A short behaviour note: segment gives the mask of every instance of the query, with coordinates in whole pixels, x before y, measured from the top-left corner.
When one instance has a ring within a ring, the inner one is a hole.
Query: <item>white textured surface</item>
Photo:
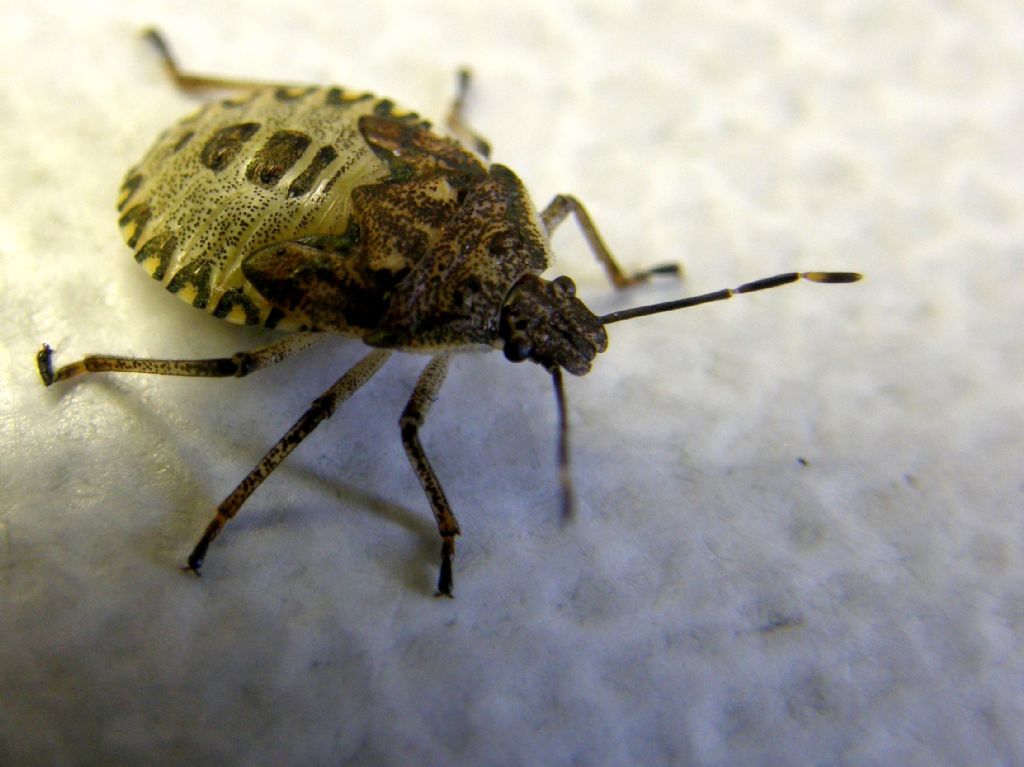
[[[74,12],[52,0],[0,11],[0,186],[2,493],[0,516],[0,764],[688,764],[1011,765],[1024,763],[1023,357],[1019,313],[1024,262],[1024,19],[1018,2],[748,2],[733,11],[695,3],[450,3],[218,3],[215,11],[147,1]],[[430,599],[438,547],[431,517],[399,445],[396,421],[421,361],[400,357],[286,462],[213,546],[202,582],[176,571],[216,503],[316,394],[361,352],[344,342],[240,382],[102,376],[44,391],[31,362],[40,341],[53,343],[60,363],[93,351],[209,357],[256,345],[264,335],[222,324],[160,293],[120,244],[112,203],[121,175],[165,125],[194,107],[168,85],[135,31],[159,23],[192,68],[243,76],[338,82],[387,94],[430,115],[442,114],[458,63],[476,67],[471,117],[542,203],[559,190],[581,195],[627,266],[683,259],[689,279],[611,296],[570,224],[556,239],[561,264],[597,311],[708,290],[791,268],[860,269],[868,280],[852,288],[803,285],[612,328],[612,347],[587,378],[569,381],[580,509],[574,525],[559,527],[553,464],[554,412],[547,376],[492,355],[458,360],[423,437],[463,523],[454,602]]]

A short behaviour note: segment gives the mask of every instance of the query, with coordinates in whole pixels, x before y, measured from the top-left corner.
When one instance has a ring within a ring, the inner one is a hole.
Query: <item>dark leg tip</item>
[[[54,373],[52,363],[52,350],[50,346],[44,343],[41,349],[36,356],[37,367],[43,382],[45,386],[49,387],[54,381]]]
[[[453,591],[453,582],[451,560],[443,560],[442,563],[438,581],[437,590],[434,595],[436,597],[442,597],[454,598]]]
[[[676,263],[665,263],[651,267],[636,275],[637,278],[643,280],[657,276],[680,277],[682,273],[680,265]]]
[[[181,568],[186,572],[192,571],[197,577],[201,577],[201,570],[208,545],[208,541],[204,537],[189,556],[186,565]]]
[[[454,598],[453,591],[453,571],[452,562],[454,555],[454,540],[450,538],[445,538],[442,545],[441,562],[437,588],[435,593],[435,597],[445,596],[450,598]]]
[[[163,57],[169,57],[168,47],[161,33],[155,28],[150,27],[142,30],[141,33],[142,38],[155,47],[155,48]]]
[[[647,282],[653,278],[664,276],[679,278],[682,274],[682,270],[679,264],[673,263],[666,263],[657,265],[630,275],[621,275],[613,280],[615,287],[621,289]]]

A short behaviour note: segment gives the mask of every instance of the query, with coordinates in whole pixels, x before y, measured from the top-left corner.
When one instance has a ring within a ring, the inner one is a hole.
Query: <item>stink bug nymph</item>
[[[559,416],[558,458],[564,514],[573,508],[563,370],[577,376],[588,373],[596,355],[606,350],[608,324],[796,282],[841,283],[856,281],[861,275],[845,272],[790,272],[703,295],[596,316],[576,297],[573,281],[564,275],[549,281],[539,275],[551,266],[550,234],[571,214],[614,287],[621,289],[676,268],[664,265],[629,276],[618,266],[582,205],[572,196],[558,195],[538,213],[518,177],[504,165],[489,163],[489,145],[467,126],[462,114],[469,78],[463,71],[444,133],[387,99],[335,87],[278,85],[182,73],[157,31],[146,32],[172,80],[183,90],[233,91],[229,98],[210,102],[163,133],[125,177],[119,197],[120,229],[137,262],[175,296],[230,322],[294,331],[271,344],[227,358],[183,360],[92,355],[54,370],[48,345],[37,354],[38,369],[46,386],[89,372],[129,372],[187,376],[244,376],[307,349],[327,333],[360,338],[371,350],[322,394],[221,503],[184,567],[198,574],[212,542],[257,487],[298,444],[380,368],[394,350],[430,355],[400,418],[401,440],[433,511],[442,542],[437,594],[452,595],[452,564],[460,526],[417,435],[444,380],[453,352],[484,348],[500,349],[510,361],[533,360],[552,376]]]

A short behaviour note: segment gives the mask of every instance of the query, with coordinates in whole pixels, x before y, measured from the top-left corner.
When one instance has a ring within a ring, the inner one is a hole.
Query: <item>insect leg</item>
[[[338,406],[348,398],[376,373],[391,354],[390,350],[381,349],[370,352],[344,374],[340,379],[318,398],[238,485],[220,504],[201,538],[188,558],[186,569],[194,572],[198,575],[210,544],[247,499],[271,472],[323,421],[331,416]]]
[[[89,372],[127,372],[166,375],[206,377],[242,377],[262,368],[267,367],[303,351],[323,338],[320,334],[302,333],[288,336],[272,343],[247,352],[239,352],[230,357],[194,360],[137,358],[105,355],[92,355],[54,370],[52,363],[52,348],[45,343],[36,355],[37,367],[45,386]]]
[[[434,514],[442,541],[441,562],[436,596],[452,596],[453,579],[452,572],[452,562],[455,552],[455,536],[460,534],[459,525],[437,477],[429,463],[418,437],[418,432],[445,378],[451,358],[450,353],[443,353],[434,357],[423,371],[403,412],[399,422],[403,445],[412,466],[426,494]]]
[[[662,264],[628,276],[617,263],[601,237],[592,219],[580,201],[573,196],[558,194],[539,214],[549,238],[553,232],[570,213],[574,215],[588,245],[595,256],[604,268],[614,287],[620,289],[648,280],[651,276],[660,274],[679,275],[679,266],[675,264]]]
[[[457,85],[456,94],[449,111],[447,122],[448,129],[458,138],[461,143],[469,145],[472,149],[484,158],[489,159],[491,151],[489,142],[473,130],[468,124],[464,115],[466,98],[472,77],[470,70],[466,68],[460,68],[457,73]]]
[[[273,87],[281,84],[241,79],[225,78],[214,76],[192,74],[181,71],[164,37],[158,30],[151,28],[143,31],[143,37],[153,46],[160,57],[168,75],[178,88],[187,91],[218,90],[236,90],[265,87]]]

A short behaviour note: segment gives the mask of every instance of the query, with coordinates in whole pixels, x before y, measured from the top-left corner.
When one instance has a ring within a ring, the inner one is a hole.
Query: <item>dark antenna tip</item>
[[[842,283],[850,283],[859,281],[864,278],[862,274],[854,272],[807,272],[802,274],[803,278],[810,281],[820,283],[831,283],[835,284]]]
[[[728,299],[736,295],[770,289],[793,283],[803,279],[813,282],[838,284],[855,282],[862,279],[862,274],[854,272],[787,272],[745,283],[734,288],[727,288],[700,295],[654,304],[616,311],[599,317],[602,324],[606,325],[611,323]]]

